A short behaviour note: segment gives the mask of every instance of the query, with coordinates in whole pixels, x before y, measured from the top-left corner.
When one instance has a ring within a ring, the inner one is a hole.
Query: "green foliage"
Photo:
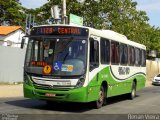
[[[6,24],[11,25],[17,25],[24,26],[25,24],[25,13],[24,15],[25,8],[23,8],[19,2],[19,0],[0,0],[0,24],[4,23],[5,20]]]
[[[126,35],[128,39],[132,40],[145,45],[147,46],[147,50],[151,49],[155,50],[160,51],[160,46],[159,42],[160,36],[160,29],[158,28],[153,27],[148,24],[149,19],[145,11],[139,11],[136,9],[137,3],[132,1],[133,0],[100,0],[100,2],[96,2],[95,0],[87,0],[82,4],[79,3],[74,0],[67,0],[67,12],[68,16],[71,13],[75,14],[84,18],[84,25],[86,26],[90,26],[99,29],[110,29],[120,33]],[[62,6],[62,2],[58,0],[52,0],[48,3],[48,7],[49,6],[57,4],[61,6]]]

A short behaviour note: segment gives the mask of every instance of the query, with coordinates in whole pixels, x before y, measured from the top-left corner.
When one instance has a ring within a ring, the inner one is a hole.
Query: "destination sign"
[[[84,28],[77,27],[61,26],[43,26],[41,27],[36,27],[31,30],[31,35],[66,35],[81,36],[88,36],[88,29]]]

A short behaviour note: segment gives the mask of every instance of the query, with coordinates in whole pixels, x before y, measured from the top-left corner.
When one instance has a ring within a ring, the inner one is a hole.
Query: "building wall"
[[[21,29],[18,30],[6,36],[0,36],[1,44],[3,46],[9,46],[7,45],[11,44],[11,47],[20,47],[20,45],[22,38],[25,34],[24,33]]]
[[[156,74],[157,75],[159,72],[160,74],[160,61],[156,61],[148,60],[146,62],[146,76],[148,81],[152,81]]]
[[[26,50],[25,49],[21,49],[16,47],[8,47],[0,46],[0,82],[11,82],[9,83],[18,82],[22,82],[23,80],[23,68],[24,64],[25,52]]]

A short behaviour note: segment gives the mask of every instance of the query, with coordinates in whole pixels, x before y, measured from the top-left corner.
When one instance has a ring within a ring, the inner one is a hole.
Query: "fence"
[[[0,82],[11,82],[9,83],[18,82],[22,82],[23,80],[23,66],[24,65],[25,51],[27,50],[13,47],[8,47],[0,46]]]

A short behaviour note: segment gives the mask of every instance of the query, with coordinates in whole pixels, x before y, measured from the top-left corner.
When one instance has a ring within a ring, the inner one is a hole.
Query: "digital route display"
[[[32,28],[31,33],[31,35],[61,35],[65,36],[65,35],[69,36],[67,35],[78,36],[88,36],[88,29],[86,28],[75,27],[65,26],[43,26],[39,27],[36,27]]]

